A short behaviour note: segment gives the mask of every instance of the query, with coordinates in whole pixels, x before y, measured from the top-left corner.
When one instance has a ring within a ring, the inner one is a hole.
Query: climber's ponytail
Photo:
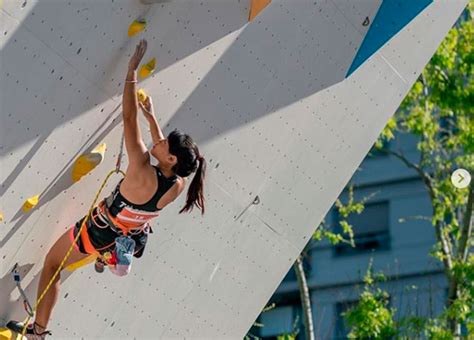
[[[195,205],[201,210],[201,214],[204,214],[205,210],[204,203],[204,181],[206,169],[206,161],[203,156],[199,156],[198,159],[199,165],[194,176],[187,193],[186,203],[179,213],[186,212],[190,212]]]
[[[168,135],[169,148],[170,153],[176,156],[178,161],[173,167],[172,170],[178,175],[182,177],[187,177],[195,172],[193,179],[189,186],[185,206],[178,213],[191,212],[194,206],[197,206],[203,215],[205,210],[204,203],[204,183],[206,168],[206,159],[201,155],[197,146],[189,135],[183,133],[176,129]]]

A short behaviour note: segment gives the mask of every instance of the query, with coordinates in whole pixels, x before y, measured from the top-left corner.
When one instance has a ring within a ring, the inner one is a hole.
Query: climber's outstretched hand
[[[144,38],[137,44],[136,49],[134,54],[131,58],[129,64],[129,70],[136,70],[138,67],[146,51],[147,47],[147,42]]]
[[[146,99],[143,103],[139,101],[139,105],[142,110],[144,115],[148,120],[155,117],[153,105],[152,101],[151,96],[148,95]]]

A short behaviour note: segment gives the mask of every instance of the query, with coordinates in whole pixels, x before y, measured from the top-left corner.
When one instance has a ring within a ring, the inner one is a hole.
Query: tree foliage
[[[372,264],[371,262],[364,278],[365,285],[364,290],[361,294],[356,306],[341,314],[346,318],[351,331],[347,336],[351,339],[362,339],[366,338],[375,339],[387,339],[397,334],[396,324],[394,321],[394,314],[396,310],[392,308],[388,308],[389,302],[389,294],[379,288],[374,288],[377,281],[384,278],[383,275],[374,278],[372,270]]]

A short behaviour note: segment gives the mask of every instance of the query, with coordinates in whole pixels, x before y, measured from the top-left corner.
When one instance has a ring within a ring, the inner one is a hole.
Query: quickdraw
[[[23,299],[23,304],[26,312],[32,317],[34,316],[34,312],[24,291],[21,286],[21,278],[19,273],[17,269],[18,265],[18,263],[16,263],[13,268],[11,272],[13,276],[13,278],[20,293]]]

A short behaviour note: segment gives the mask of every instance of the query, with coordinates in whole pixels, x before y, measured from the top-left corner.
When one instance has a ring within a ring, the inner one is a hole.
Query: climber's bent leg
[[[60,237],[50,249],[44,261],[43,270],[42,268],[37,294],[37,299],[41,295],[60,265],[71,246],[72,242],[69,233],[72,231],[69,229]],[[60,285],[60,274],[58,274],[40,303],[37,308],[35,317],[36,327],[38,331],[42,331],[46,328],[54,306],[58,297]],[[64,268],[70,264],[81,260],[89,256],[89,254],[84,254],[73,248],[68,258],[62,268]]]

